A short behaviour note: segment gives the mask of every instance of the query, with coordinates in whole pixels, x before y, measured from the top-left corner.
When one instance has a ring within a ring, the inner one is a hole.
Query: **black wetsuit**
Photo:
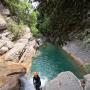
[[[40,90],[41,83],[39,75],[37,78],[33,77],[33,83],[36,89],[36,90]]]

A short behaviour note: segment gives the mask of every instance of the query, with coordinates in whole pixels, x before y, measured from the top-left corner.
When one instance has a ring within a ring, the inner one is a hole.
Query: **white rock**
[[[24,34],[31,33],[30,30],[30,28],[29,27],[25,27],[24,29],[23,27],[23,32]]]
[[[52,80],[48,83],[47,84],[44,88],[44,89],[41,90],[83,90],[81,86],[81,84],[78,78],[71,72],[67,71],[68,72],[63,72],[59,74],[56,78]]]
[[[6,31],[2,33],[1,36],[5,36],[6,37],[12,33],[10,32]]]
[[[39,38],[36,40],[39,46],[43,45],[43,40],[40,38]]]
[[[6,29],[7,25],[7,24],[3,17],[0,15],[0,31],[4,29]]]
[[[6,41],[6,45],[4,45],[10,49],[13,48],[14,44],[14,43],[10,41]]]
[[[88,74],[84,76],[85,82],[85,90],[90,90],[90,74]]]
[[[29,33],[25,35],[21,38],[24,39],[28,39],[32,38],[32,34]]]
[[[6,43],[4,40],[0,40],[0,48],[2,48]]]
[[[21,54],[23,51],[23,50],[28,42],[28,40],[26,39],[20,39],[9,52],[7,52],[5,56],[5,60],[10,61],[18,62],[19,60],[19,58]]]
[[[0,50],[0,55],[1,55],[8,51],[9,49],[6,47],[2,47]]]
[[[6,15],[10,15],[10,10],[8,9],[3,9],[2,14]]]

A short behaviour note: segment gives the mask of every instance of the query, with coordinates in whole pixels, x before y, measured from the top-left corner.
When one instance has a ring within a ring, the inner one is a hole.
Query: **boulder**
[[[6,48],[5,46],[1,48],[0,51],[0,55],[1,55],[8,51],[9,50],[7,46]]]
[[[24,27],[22,31],[22,39],[26,39],[30,40],[32,37],[33,36],[31,32],[30,33],[30,28],[28,27]]]
[[[0,15],[0,31],[1,31],[7,28],[7,24],[3,17]]]
[[[20,90],[19,80],[17,79],[19,79],[17,75],[13,75],[8,77],[4,78],[6,77],[3,78],[4,82],[2,82],[3,84],[0,88],[0,90]],[[2,81],[2,76],[1,79]]]
[[[19,88],[19,80],[18,80],[21,74],[25,74],[26,72],[23,66],[19,65],[20,64],[10,63],[5,64],[7,63],[0,63],[0,90],[19,90],[20,86]]]
[[[7,49],[11,49],[14,45],[14,43],[10,41],[7,37],[3,36],[2,35],[0,42],[0,54],[2,54],[6,52],[7,51],[9,50]]]
[[[6,30],[0,35],[6,37],[12,33]]]
[[[7,49],[10,49],[14,47],[14,43],[10,41],[6,41],[6,45],[5,46],[9,48]]]
[[[6,43],[4,40],[0,40],[0,48],[2,48]]]
[[[30,32],[30,28],[28,27],[24,27],[22,31],[23,35],[23,36],[29,33],[33,34]]]
[[[52,80],[48,83],[47,84],[42,90],[83,90],[81,86],[81,84],[79,80],[72,72],[68,71],[67,72],[63,72],[59,74],[56,78]]]
[[[8,16],[10,15],[10,10],[5,8],[2,10],[2,14]]]
[[[85,82],[85,90],[90,90],[90,74],[88,74],[84,76]]]
[[[40,38],[36,39],[36,41],[37,42],[39,46],[43,45],[44,41]]]

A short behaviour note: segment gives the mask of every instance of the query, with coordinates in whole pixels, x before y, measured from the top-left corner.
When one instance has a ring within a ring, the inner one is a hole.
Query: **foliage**
[[[89,45],[90,45],[90,34],[87,36],[86,37],[84,41],[86,43]]]
[[[39,32],[36,26],[37,26],[37,20],[38,12],[37,11],[33,11],[30,15],[30,24],[31,30],[34,36],[36,36]]]
[[[21,31],[23,27],[23,24],[19,24],[19,26],[17,23],[13,22],[12,21],[12,25],[11,23],[9,24],[8,25],[8,30],[13,33],[14,37],[13,36],[13,41],[18,39],[21,35]]]
[[[27,2],[29,1],[27,0],[20,1],[18,0],[5,0],[5,1],[13,14],[18,16],[18,20],[20,23],[20,20],[24,21],[25,23],[28,18],[30,14],[31,4]]]
[[[34,34],[38,33],[38,29],[36,28],[37,24],[37,18],[38,12],[33,10],[30,2],[28,1],[30,0],[4,0],[7,5],[10,9],[13,15],[14,15],[18,17],[17,21],[19,24],[22,23],[22,22],[30,27],[33,33]]]
[[[78,0],[80,1],[76,0],[57,0],[59,1],[55,0],[38,0],[41,1],[39,6],[38,10],[40,13],[39,17],[38,18],[38,24],[39,22],[38,26],[39,30],[45,35],[49,36],[53,38],[54,42],[57,41],[57,38],[60,38],[58,39],[59,44],[63,44],[65,42],[63,41],[67,41],[69,38],[68,34],[76,30],[77,30],[77,32],[81,30],[81,32],[84,28],[84,26],[83,19],[85,18],[87,10],[86,3],[87,5],[87,0]]]

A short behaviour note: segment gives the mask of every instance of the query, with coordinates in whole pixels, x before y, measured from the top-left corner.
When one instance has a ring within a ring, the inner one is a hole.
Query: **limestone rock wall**
[[[14,20],[10,17],[10,13],[9,9],[5,8],[1,2],[0,3],[0,90],[20,90],[19,81],[19,77],[29,71],[31,64],[33,55],[34,57],[36,50],[36,48],[40,45],[38,45],[36,40],[33,36],[31,32],[29,27],[25,26],[22,28],[20,37],[17,40],[13,41],[14,34],[8,30],[8,24],[10,21],[8,20]],[[12,23],[13,22],[9,23],[12,24]]]

